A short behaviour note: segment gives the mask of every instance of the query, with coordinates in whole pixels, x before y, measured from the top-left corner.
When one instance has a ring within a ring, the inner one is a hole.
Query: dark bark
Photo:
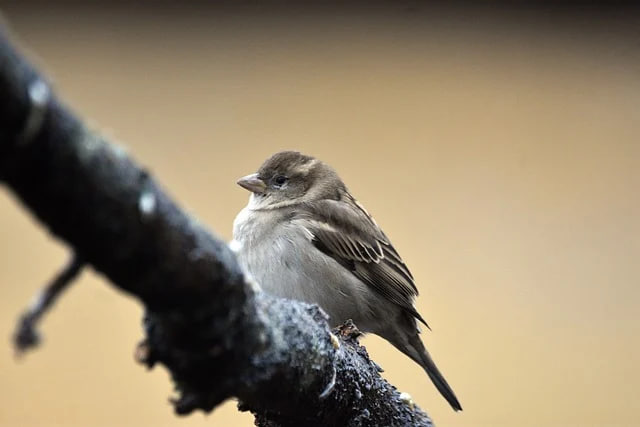
[[[361,425],[431,426],[428,416],[379,376],[378,369],[355,339],[358,331],[350,324],[336,331],[338,338],[330,332],[323,312],[315,306],[273,298],[258,291],[245,279],[229,247],[178,207],[149,175],[122,150],[88,128],[50,92],[45,81],[10,44],[4,31],[0,36],[0,179],[16,196],[54,235],[66,242],[77,257],[108,278],[118,288],[136,296],[146,307],[145,329],[147,337],[138,349],[138,359],[150,366],[160,362],[170,371],[180,396],[174,403],[177,413],[186,414],[197,409],[209,411],[226,398],[239,397],[242,409],[253,411],[259,426]]]

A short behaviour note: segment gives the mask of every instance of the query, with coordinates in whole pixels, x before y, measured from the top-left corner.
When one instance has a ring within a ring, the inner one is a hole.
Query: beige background
[[[148,6],[89,9],[17,6],[16,1],[3,9],[15,32],[73,107],[153,170],[173,196],[226,240],[235,214],[246,202],[247,194],[233,183],[237,177],[252,172],[268,154],[290,147],[316,155],[333,165],[394,241],[416,277],[422,293],[416,305],[434,329],[423,338],[466,409],[455,415],[418,366],[381,340],[370,336],[363,341],[390,381],[428,411],[440,426],[638,426],[640,258],[640,62],[637,19],[608,11],[558,13],[524,9],[513,11],[434,10],[396,6],[310,11],[249,6],[242,9],[161,10]],[[208,416],[174,417],[166,400],[172,389],[162,367],[149,373],[132,362],[133,346],[141,336],[140,306],[88,270],[44,322],[45,346],[17,362],[8,343],[17,314],[66,258],[66,249],[28,216],[5,188],[0,188],[0,394],[0,426],[143,426],[252,425],[252,418],[228,403]]]

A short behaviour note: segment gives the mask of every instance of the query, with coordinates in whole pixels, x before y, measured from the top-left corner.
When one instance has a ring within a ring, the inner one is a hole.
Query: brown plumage
[[[239,213],[234,223],[234,244],[242,265],[266,291],[282,297],[297,299],[320,305],[330,315],[330,320],[335,326],[351,318],[362,331],[380,335],[423,367],[437,388],[456,411],[462,409],[454,393],[434,363],[420,339],[416,320],[428,326],[413,305],[418,292],[413,276],[390,241],[371,216],[355,199],[332,168],[319,160],[297,152],[288,151],[277,153],[265,161],[256,174],[242,178],[237,183],[252,192],[249,205]]]

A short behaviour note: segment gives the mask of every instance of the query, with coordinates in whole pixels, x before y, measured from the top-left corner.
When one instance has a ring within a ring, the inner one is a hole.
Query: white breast
[[[378,298],[368,287],[332,258],[324,254],[311,243],[312,235],[300,225],[287,221],[267,221],[268,215],[279,215],[273,211],[255,211],[248,206],[239,213],[234,222],[234,240],[232,244],[242,266],[260,286],[264,291],[281,297],[299,300],[320,305],[329,315],[333,323],[343,322],[351,317],[363,331],[368,329],[367,325],[374,316],[372,306],[379,303]]]

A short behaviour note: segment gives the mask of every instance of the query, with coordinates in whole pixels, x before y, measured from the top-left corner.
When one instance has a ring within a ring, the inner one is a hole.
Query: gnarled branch
[[[110,279],[115,286],[137,297],[146,307],[145,329],[147,336],[138,353],[138,359],[150,366],[160,362],[169,370],[181,396],[174,402],[177,413],[186,414],[197,409],[208,411],[232,395],[241,399],[241,408],[254,412],[258,426],[382,425],[431,426],[429,417],[379,376],[378,369],[355,339],[357,332],[351,324],[338,331],[339,339],[329,331],[324,313],[315,306],[267,296],[248,283],[227,245],[182,211],[147,173],[119,148],[85,126],[51,91],[44,78],[14,49],[3,32],[0,36],[0,179],[30,211],[85,262]]]

